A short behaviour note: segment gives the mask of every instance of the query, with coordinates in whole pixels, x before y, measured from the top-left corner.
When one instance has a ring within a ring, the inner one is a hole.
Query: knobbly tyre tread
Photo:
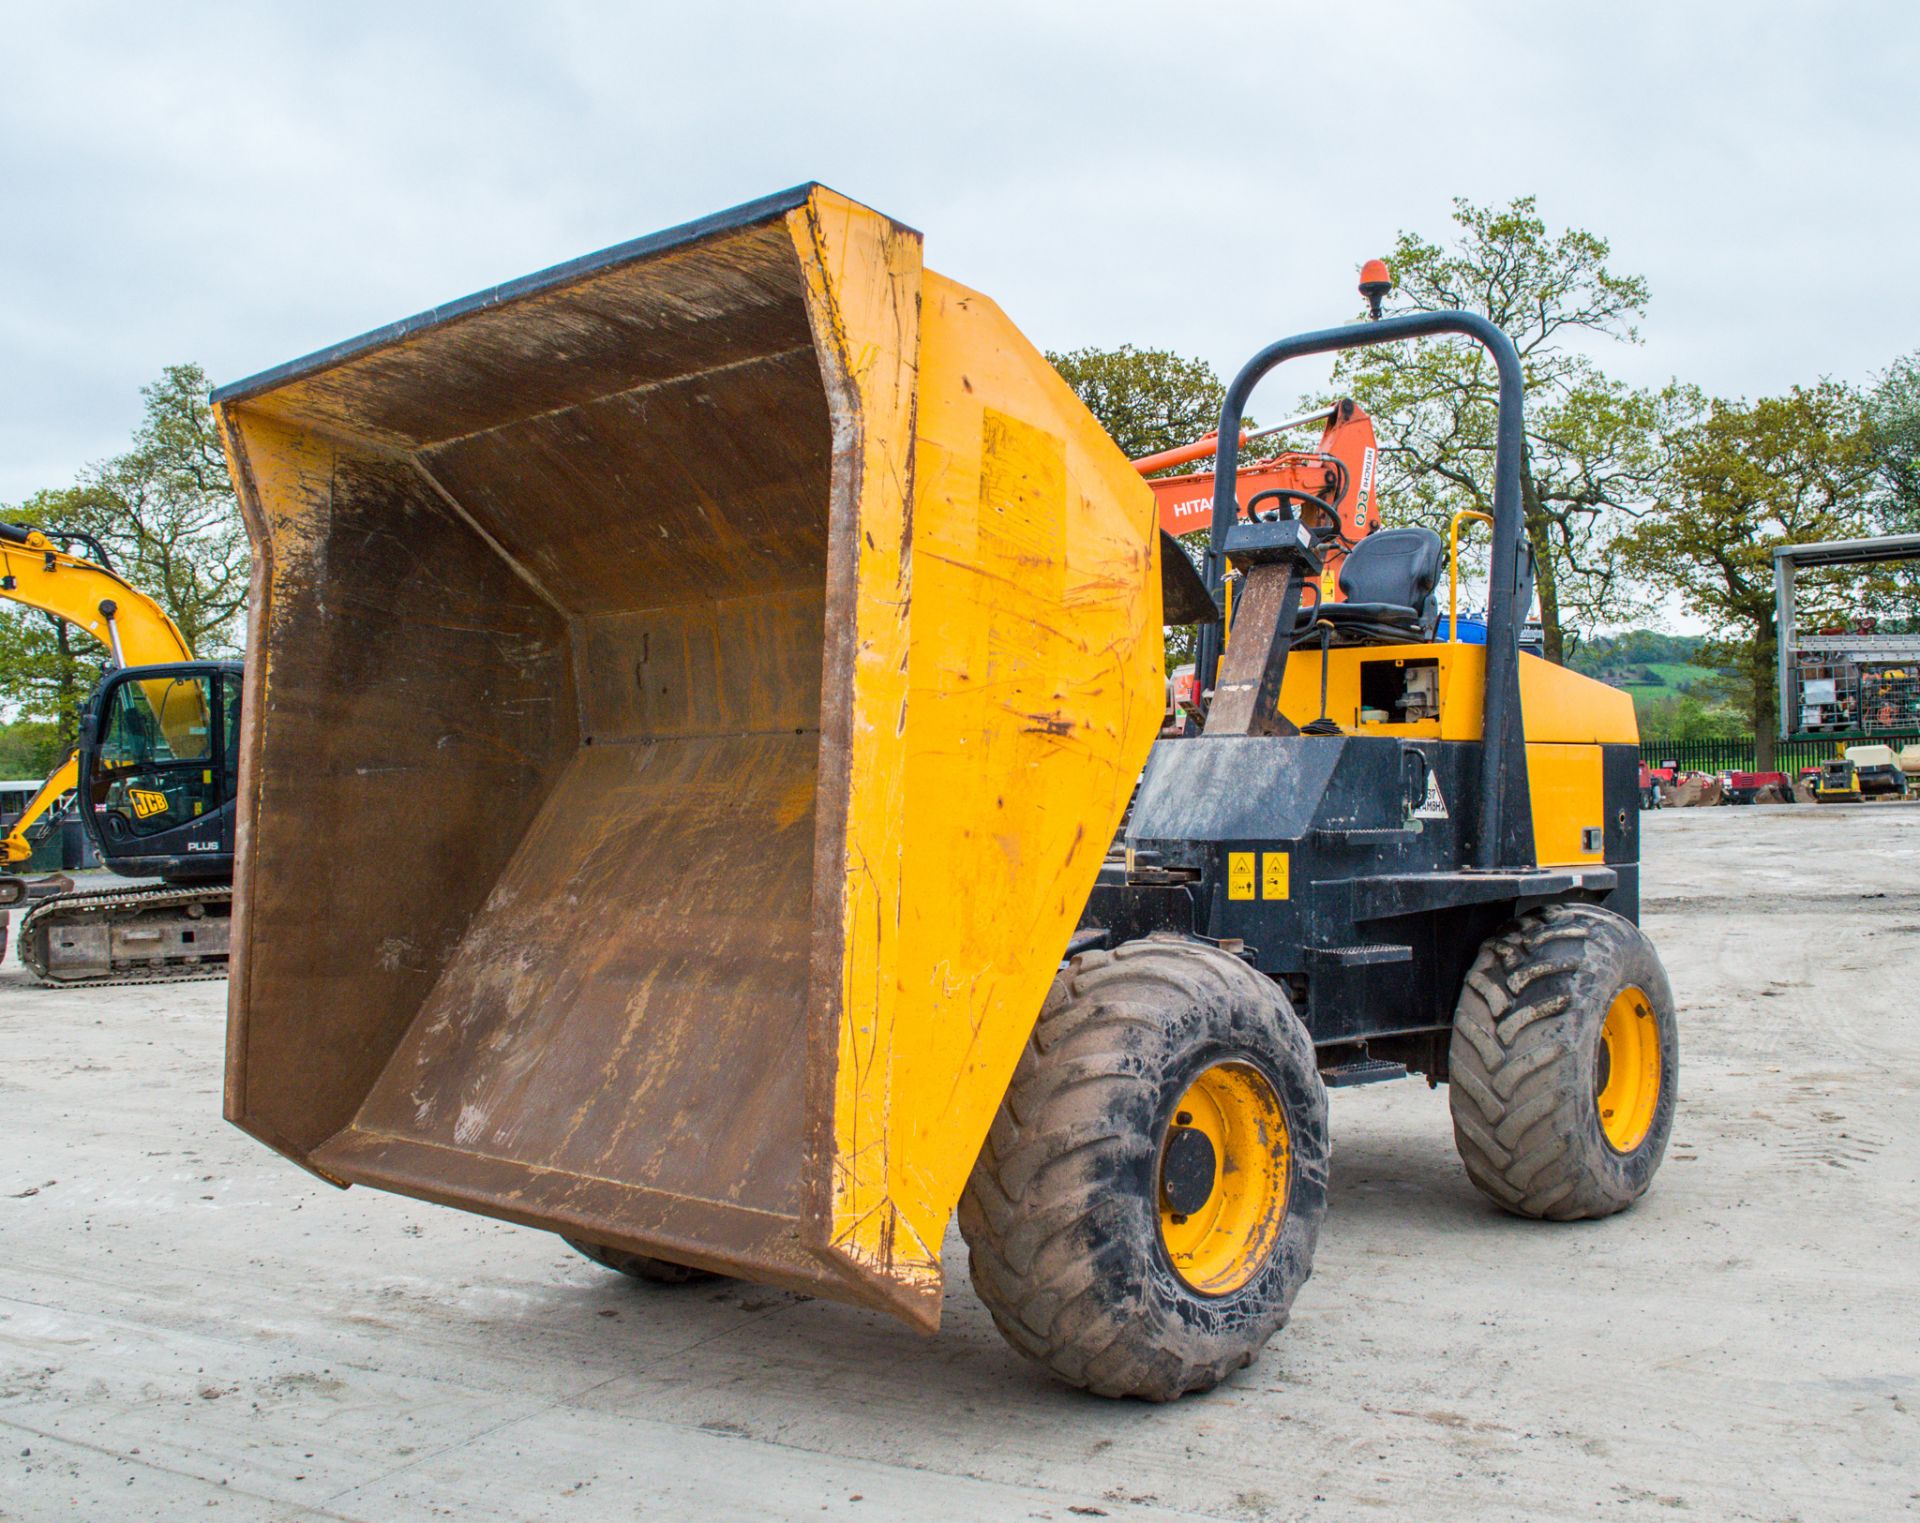
[[[958,1207],[974,1286],[1009,1345],[1069,1383],[1101,1395],[1162,1401],[1210,1388],[1254,1357],[1287,1320],[1295,1294],[1310,1274],[1324,1204],[1328,1161],[1327,1106],[1310,1039],[1277,985],[1227,952],[1180,938],[1154,937],[1075,956],[1053,984]],[[1160,1137],[1173,1104],[1199,1069],[1228,1057],[1258,1058],[1279,1092],[1291,1133],[1293,1168],[1286,1222],[1266,1265],[1247,1285],[1223,1297],[1202,1296],[1175,1275],[1158,1235],[1157,1168]]]
[[[34,954],[35,929],[60,913],[87,912],[137,906],[200,901],[209,904],[231,903],[231,885],[157,885],[66,892],[37,902],[23,915],[15,946],[17,958],[45,988],[88,989],[150,983],[171,983],[225,979],[228,975],[228,959],[224,957],[203,962],[170,964],[157,969],[145,966],[115,970],[107,975],[81,979],[50,978],[44,963]]]
[[[1665,1151],[1677,1096],[1677,1029],[1670,986],[1652,944],[1632,921],[1591,904],[1558,904],[1527,911],[1484,943],[1466,978],[1456,1010],[1449,1055],[1450,1103],[1457,1149],[1474,1186],[1509,1213],[1537,1219],[1572,1220],[1602,1217],[1624,1210],[1645,1193]],[[1594,1054],[1607,1008],[1620,986],[1637,983],[1647,994],[1660,1030],[1662,1069],[1659,1100],[1649,1134],[1631,1154],[1619,1154],[1606,1143],[1594,1102]]]
[[[713,1272],[649,1256],[570,1238],[563,1238],[568,1246],[596,1263],[634,1279],[657,1285],[682,1285],[723,1278]]]

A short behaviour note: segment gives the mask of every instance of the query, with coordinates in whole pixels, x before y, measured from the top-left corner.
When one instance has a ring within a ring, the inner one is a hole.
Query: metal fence
[[[1756,770],[1756,738],[1749,736],[1700,740],[1670,740],[1644,736],[1639,744],[1642,762],[1656,768],[1675,761],[1682,770],[1712,773]],[[1920,733],[1805,738],[1776,742],[1772,769],[1794,775],[1803,768],[1816,767],[1829,758],[1839,754],[1843,745],[1854,741],[1891,745],[1897,753],[1906,744],[1920,741]]]

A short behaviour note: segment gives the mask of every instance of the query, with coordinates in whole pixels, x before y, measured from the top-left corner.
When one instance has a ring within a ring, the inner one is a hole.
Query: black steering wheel
[[[1305,491],[1287,488],[1272,488],[1261,491],[1249,500],[1246,511],[1250,520],[1263,521],[1277,521],[1284,517],[1299,518],[1299,513],[1283,513],[1282,508],[1275,508],[1270,515],[1262,515],[1259,504],[1271,499],[1282,504],[1297,503],[1303,508],[1311,508],[1324,515],[1327,523],[1317,526],[1307,526],[1316,546],[1338,541],[1344,545],[1343,526],[1335,508],[1323,499]]]

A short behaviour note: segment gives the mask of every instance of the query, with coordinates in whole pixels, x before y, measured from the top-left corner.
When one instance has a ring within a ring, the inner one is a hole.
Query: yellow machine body
[[[1154,738],[1162,710],[1161,597],[1153,494],[1056,373],[990,301],[924,268],[918,233],[814,185],[546,272],[220,391],[215,403],[256,552],[242,758],[227,1097],[229,1119],[336,1183],[366,1183],[698,1267],[890,1309],[925,1329],[938,1324],[944,1229]]]
[[[1637,744],[1637,722],[1630,694],[1523,652],[1519,657],[1520,691],[1535,845],[1539,866],[1601,863],[1604,854],[1596,838],[1583,835],[1604,823],[1603,744]],[[1326,716],[1350,734],[1375,734],[1444,741],[1480,741],[1482,734],[1486,647],[1472,643],[1438,643],[1335,647],[1326,652]],[[1436,699],[1431,714],[1399,723],[1363,703],[1371,667],[1402,668],[1423,663],[1434,664]],[[1279,709],[1295,725],[1304,726],[1321,715],[1322,652],[1305,647],[1293,652],[1285,673]]]

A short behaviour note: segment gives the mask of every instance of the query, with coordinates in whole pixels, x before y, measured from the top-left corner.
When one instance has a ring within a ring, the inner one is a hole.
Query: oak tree
[[[1920,350],[1897,361],[1877,381],[1867,397],[1867,417],[1879,470],[1884,525],[1890,532],[1920,532]]]
[[[1613,547],[1636,574],[1679,593],[1688,611],[1705,622],[1714,638],[1698,653],[1701,664],[1730,670],[1756,739],[1759,767],[1771,768],[1778,722],[1775,670],[1776,625],[1773,550],[1779,546],[1854,537],[1871,531],[1874,481],[1878,464],[1861,396],[1845,384],[1827,381],[1756,401],[1703,400],[1697,420],[1677,431],[1653,506]],[[1804,572],[1797,582],[1800,615],[1812,623],[1852,614],[1861,607],[1864,579],[1845,568],[1837,573]]]
[[[1063,353],[1048,352],[1047,357],[1126,455],[1136,458],[1191,442],[1216,428],[1226,388],[1208,363],[1166,350],[1138,348],[1125,344],[1113,349],[1086,347]]]
[[[1662,438],[1679,393],[1638,390],[1609,377],[1587,351],[1597,339],[1633,344],[1649,297],[1646,280],[1611,268],[1608,241],[1581,229],[1551,232],[1529,196],[1499,209],[1456,198],[1453,235],[1443,244],[1403,231],[1388,260],[1397,286],[1387,303],[1389,313],[1461,309],[1485,315],[1511,337],[1521,357],[1526,385],[1526,448],[1521,464],[1521,490],[1549,659],[1563,661],[1576,634],[1598,622],[1617,622],[1632,600],[1632,580],[1609,553],[1623,512],[1646,500],[1663,464]],[[1354,396],[1373,415],[1381,446],[1380,499],[1384,516],[1444,530],[1450,514],[1462,508],[1491,511],[1498,382],[1491,357],[1477,344],[1448,337],[1348,351],[1335,366],[1334,390]]]
[[[11,522],[84,532],[100,543],[114,572],[156,600],[171,616],[196,656],[214,656],[238,650],[250,568],[249,547],[209,408],[207,376],[196,364],[170,365],[155,382],[143,388],[143,417],[126,452],[83,470],[71,486],[41,491],[0,513]],[[59,619],[0,602],[0,707],[38,738],[39,752],[49,760],[77,734],[77,711],[104,668],[107,652],[85,632]]]

